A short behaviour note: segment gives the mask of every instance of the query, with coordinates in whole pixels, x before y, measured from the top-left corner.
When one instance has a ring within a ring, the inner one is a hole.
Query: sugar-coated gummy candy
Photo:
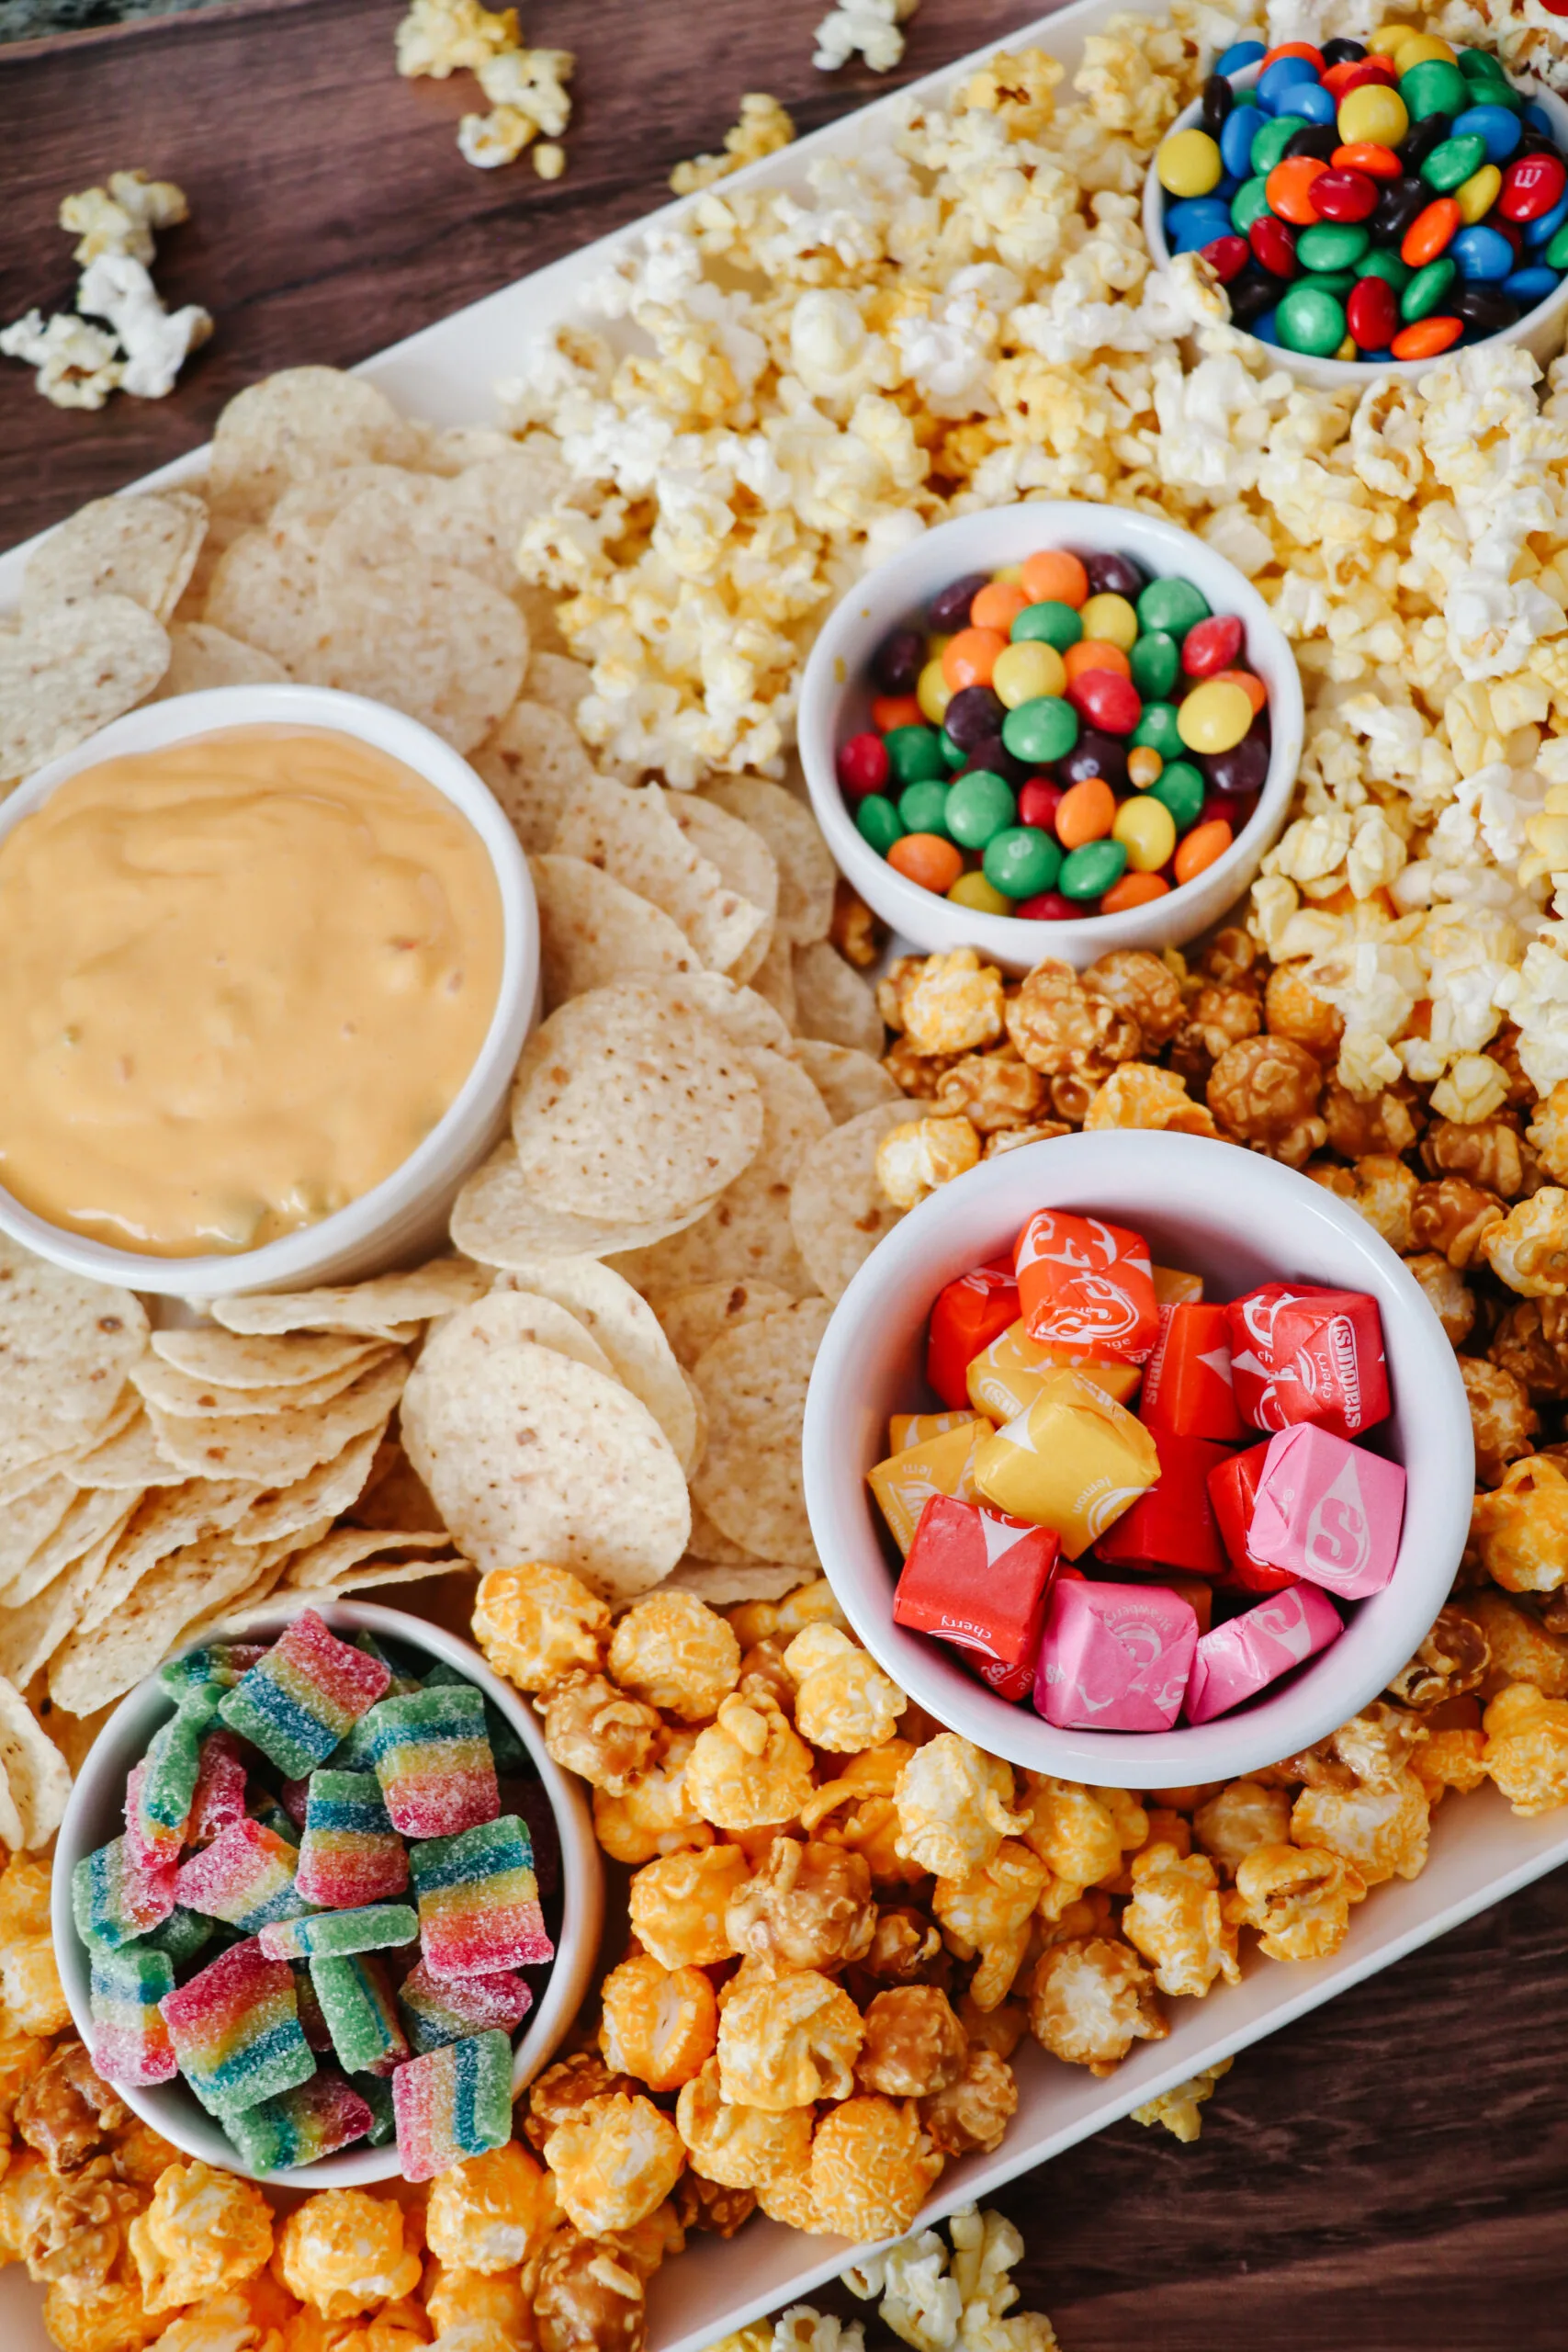
[[[204,2107],[220,2118],[285,2092],[313,2075],[316,2064],[300,2028],[293,1977],[288,1962],[269,1961],[254,1939],[247,1939],[222,1954],[160,2003],[182,2075]]]
[[[390,1678],[386,1695],[390,1696],[407,1694],[422,1688],[424,1678],[399,1664],[398,1658],[388,1652],[368,1629],[363,1629],[353,1635],[353,1645],[367,1656],[387,1666]]]
[[[210,1943],[218,1930],[215,1920],[176,1904],[159,1926],[135,1940],[134,1945],[121,1949],[152,1950],[164,1953],[179,1971]]]
[[[364,2100],[370,2113],[371,2120],[366,2136],[370,2146],[378,2147],[392,2144],[396,2136],[396,2124],[390,2080],[362,2073],[353,2075],[352,2086]]]
[[[303,2084],[231,2116],[227,2121],[228,2133],[243,2162],[255,2173],[265,2174],[314,2163],[370,2135],[373,2113],[366,2098],[335,2070],[322,2069]]]
[[[314,2052],[320,2054],[332,2052],[333,2047],[332,2035],[310,1972],[310,1963],[302,1959],[288,1962],[294,1978],[300,2026],[308,2044]]]
[[[343,1772],[323,1767],[312,1776],[309,1788],[303,1837],[300,1843],[297,1883],[299,1894],[311,1904],[347,1909],[384,1901],[401,1893],[408,1884],[407,1852],[387,1813],[374,1772]]]
[[[296,1849],[262,1823],[248,1817],[229,1825],[209,1845],[184,1861],[175,1877],[175,1898],[186,1907],[226,1922],[249,1936],[269,1923],[303,1915],[306,1905],[296,1891]]]
[[[125,1946],[115,1951],[94,1951],[91,1956],[89,2003],[92,2024],[91,2043],[94,2066],[106,2080],[126,2086],[151,2086],[172,2079],[178,2069],[168,2030],[157,2005],[175,1988],[174,1964],[166,1955],[147,1947]]]
[[[127,1835],[135,1858],[147,1868],[177,1859],[183,1842],[199,1773],[201,1736],[183,1712],[177,1711],[153,1735],[147,1752],[129,1775],[126,1804]]]
[[[431,2178],[456,2164],[504,2144],[511,2138],[512,2048],[504,2032],[485,2031],[421,2056],[398,2068],[392,2085],[399,2154],[405,2177],[414,2181]]]
[[[165,1662],[159,1669],[159,1682],[177,1702],[206,1684],[216,1683],[223,1691],[235,1686],[267,1653],[264,1644],[213,1644],[200,1645]]]
[[[380,1962],[366,1954],[316,1956],[309,1963],[312,1985],[340,2064],[350,2072],[387,2076],[410,2055],[410,2044],[399,2018],[389,1980]]]
[[[486,1729],[498,1775],[531,1772],[534,1769],[527,1747],[502,1710],[481,1692]],[[472,1687],[458,1668],[441,1659],[430,1668],[423,1679],[423,1688]]]
[[[259,1935],[263,1949],[272,1958],[293,1960],[325,1955],[348,1955],[412,1943],[418,1933],[418,1922],[412,1906],[389,1903],[346,1910],[326,1911],[283,1920],[262,1928]]]
[[[302,1828],[285,1806],[263,1792],[253,1803],[251,1817],[297,1852],[302,1842]]]
[[[412,2047],[418,2052],[426,2052],[482,2030],[497,2030],[512,2033],[532,2005],[532,1990],[516,1972],[502,1971],[484,1976],[446,1981],[434,1977],[423,1959],[406,1976],[398,1990],[398,2005]]]
[[[186,1842],[198,1847],[210,1842],[221,1830],[245,1816],[248,1774],[241,1746],[231,1732],[220,1730],[209,1733],[201,1742],[198,1770],[186,1826]]]
[[[73,1873],[73,1907],[76,1928],[85,1944],[112,1951],[157,1928],[175,1908],[177,1871],[173,1862],[150,1870],[137,1862],[123,1835],[79,1860]]]
[[[265,1655],[224,1698],[219,1712],[226,1725],[259,1748],[283,1774],[298,1779],[325,1761],[354,1724],[388,1690],[391,1678],[389,1666],[333,1635],[317,1612],[307,1608]]]
[[[434,1974],[445,1978],[465,1978],[539,1964],[552,1957],[554,1948],[544,1927],[527,1830],[517,1816],[505,1816],[451,1837],[417,1843],[410,1851],[423,1958]]]
[[[453,1684],[385,1701],[377,1710],[373,1737],[374,1767],[392,1826],[408,1838],[445,1838],[495,1819],[500,1810],[496,1770],[487,1734],[481,1694],[469,1684]]]

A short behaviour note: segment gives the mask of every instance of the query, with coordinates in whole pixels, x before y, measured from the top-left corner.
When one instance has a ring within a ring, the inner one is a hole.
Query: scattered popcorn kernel
[[[553,1683],[542,1702],[546,1744],[554,1759],[614,1797],[622,1795],[651,1764],[663,1726],[656,1709],[618,1690],[604,1675],[576,1668]]]
[[[862,1855],[835,1845],[779,1836],[773,1840],[753,1876],[740,1887],[726,1912],[726,1930],[733,1951],[778,1969],[833,1972],[865,1957],[879,1919],[872,1896],[871,1869]]]
[[[513,2268],[536,2255],[561,2216],[551,2179],[530,2152],[514,2141],[455,2165],[433,2180],[424,2221],[430,2250],[446,2268],[489,2275]]]
[[[897,1851],[938,1878],[962,1879],[991,1859],[1005,1836],[1016,1835],[1027,1826],[1027,1815],[1013,1812],[1013,1775],[1010,1767],[953,1733],[941,1733],[908,1758],[893,1790],[898,1822]]]
[[[723,153],[703,154],[676,165],[670,175],[670,187],[676,195],[692,194],[728,176],[751,163],[791,143],[796,135],[794,123],[786,110],[768,93],[747,93],[741,96],[739,122],[725,133]]]
[[[700,1849],[684,1849],[650,1861],[634,1876],[628,1895],[631,1928],[648,1951],[665,1967],[706,1966],[732,1956],[726,1921],[727,1912],[750,1873],[746,1858],[738,1847],[725,1845]]]
[[[892,1736],[908,1699],[868,1654],[832,1626],[808,1626],[794,1638],[784,1654],[784,1666],[796,1681],[795,1717],[798,1732],[812,1747],[844,1755],[874,1748]]]
[[[888,1202],[901,1209],[910,1209],[932,1191],[977,1165],[981,1148],[977,1132],[966,1117],[932,1116],[897,1124],[885,1133],[876,1148],[875,1163],[878,1182]]]
[[[697,1734],[690,1730],[663,1733],[649,1769],[630,1778],[618,1796],[598,1788],[592,1792],[594,1827],[599,1843],[615,1860],[635,1865],[682,1848],[712,1845],[716,1832],[700,1815],[686,1785],[686,1767]]]
[[[382,2302],[413,2293],[421,2276],[420,2257],[406,2240],[402,2209],[391,2199],[355,2189],[334,2189],[314,2193],[286,2218],[278,2233],[272,2264],[279,2283],[330,2321],[355,2317]]]
[[[1202,2125],[1201,2108],[1213,2095],[1219,2080],[1230,2070],[1235,2061],[1227,2056],[1182,2084],[1132,2110],[1132,2120],[1147,2127],[1161,2126],[1185,2145],[1201,2137]]]
[[[859,2088],[893,2097],[922,2098],[950,2086],[963,2076],[968,2052],[967,2037],[945,1996],[931,1985],[895,1987],[874,1996],[864,2012],[864,2041],[854,2074]]]
[[[799,2171],[807,2161],[814,2120],[812,2109],[805,2105],[775,2110],[728,2101],[722,2095],[718,2062],[715,2058],[680,2091],[676,2110],[677,2124],[694,2170],[714,2182],[733,2188],[761,2188],[770,2177]]]
[[[1397,1875],[1410,1880],[1420,1874],[1427,1859],[1429,1808],[1424,1789],[1414,1772],[1404,1770],[1390,1787],[1304,1788],[1292,1807],[1292,1836],[1303,1848],[1322,1847],[1356,1865],[1369,1888]]]
[[[608,1607],[570,1571],[544,1563],[531,1563],[515,1568],[491,1570],[481,1579],[475,1598],[472,1630],[480,1648],[494,1670],[524,1691],[544,1691],[572,1668],[597,1668],[612,1619]]]
[[[1156,1984],[1167,1995],[1204,1996],[1221,1974],[1229,1983],[1240,1982],[1235,1926],[1225,1919],[1214,1864],[1203,1854],[1180,1855],[1175,1846],[1156,1843],[1135,1857],[1132,1865],[1133,1895],[1122,1917],[1122,1932],[1153,1966]]]
[[[1547,1698],[1529,1683],[1511,1683],[1490,1702],[1483,1714],[1485,1770],[1516,1814],[1527,1817],[1554,1810],[1568,1802],[1568,1702]]]
[[[150,2312],[171,2310],[248,2280],[266,2264],[273,2252],[273,2214],[258,2187],[198,2162],[173,2165],[159,2178],[150,2208],[130,2225],[130,2247],[141,2278],[144,2307]]]
[[[1011,1990],[1029,1947],[1032,1920],[1052,1872],[1025,1842],[1009,1838],[986,1861],[962,1878],[939,1878],[931,1900],[932,1910],[944,1928],[949,1946],[964,1960],[978,1956],[979,1964],[969,1984],[970,1996],[980,2010],[997,2007]]]
[[[718,1828],[739,1832],[795,1820],[812,1793],[812,1756],[772,1696],[757,1690],[730,1694],[719,1706],[716,1721],[698,1735],[686,1767],[688,1790],[702,1815]]]
[[[543,2150],[563,2210],[575,2227],[590,2236],[634,2227],[668,2197],[684,2164],[685,2152],[675,2124],[647,2098],[619,2094],[592,2100],[557,2127]]]
[[[426,75],[444,80],[457,71],[475,71],[491,57],[519,46],[521,38],[516,9],[491,13],[476,0],[414,0],[396,30],[397,71],[407,79]]]
[[[1568,1469],[1551,1456],[1528,1453],[1505,1469],[1493,1492],[1477,1496],[1472,1520],[1472,1536],[1486,1573],[1507,1592],[1555,1592],[1568,1577]]]

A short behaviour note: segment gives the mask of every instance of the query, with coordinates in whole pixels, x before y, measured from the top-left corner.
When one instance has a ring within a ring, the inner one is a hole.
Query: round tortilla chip
[[[71,750],[149,695],[169,666],[169,639],[160,621],[128,596],[105,594],[38,611],[16,634],[0,634],[0,787],[15,784]]]
[[[513,1127],[523,1181],[550,1207],[598,1219],[680,1216],[728,1184],[755,1156],[762,1140],[763,1113],[760,1088],[750,1068],[710,1021],[673,1005],[662,991],[635,980],[578,997],[548,1017],[527,1045],[520,1065],[513,1102]]]
[[[534,855],[552,849],[563,811],[579,789],[596,781],[592,762],[570,717],[528,694],[525,679],[524,697],[516,702],[484,744],[472,754],[472,763],[495,797],[525,851]],[[530,653],[530,670],[543,657]]]
[[[525,624],[509,596],[459,568],[414,560],[371,569],[339,569],[324,557],[318,570],[316,628],[310,644],[291,667],[304,682],[358,694],[388,704],[429,727],[461,753],[482,742],[516,700],[529,652]]]
[[[766,842],[773,859],[779,886],[774,922],[779,934],[792,945],[805,945],[828,937],[832,917],[836,879],[834,861],[808,805],[783,786],[762,778],[750,775],[716,778],[704,787],[703,796],[750,827]]]
[[[230,636],[222,629],[201,621],[177,623],[170,628],[170,662],[153,699],[160,701],[195,692],[232,685],[287,683],[288,672],[270,654]]]
[[[611,1374],[644,1403],[663,1430],[688,1476],[699,1450],[704,1426],[701,1410],[653,1308],[622,1275],[592,1257],[539,1261],[501,1275],[491,1295],[514,1288],[553,1302],[578,1320],[605,1359]]]
[[[755,908],[762,918],[740,950],[723,967],[738,981],[749,980],[764,961],[774,933],[774,916],[780,883],[772,852],[762,835],[715,802],[691,794],[669,793],[666,803],[683,833],[719,873],[727,888],[739,899]]]
[[[886,1031],[872,988],[828,941],[819,940],[794,950],[797,1033],[879,1056],[886,1046]]]
[[[42,1730],[18,1690],[0,1677],[0,1761],[11,1806],[17,1817],[20,1833],[17,1842],[28,1851],[46,1845],[62,1821],[72,1787],[72,1776],[65,1759]]]
[[[873,1107],[834,1128],[807,1151],[795,1176],[791,1194],[790,1221],[799,1252],[825,1296],[836,1302],[877,1243],[903,1214],[887,1201],[876,1179],[875,1156],[879,1142],[890,1127],[922,1114],[922,1106],[903,1100]]]
[[[290,677],[302,676],[321,628],[318,608],[319,568],[313,545],[281,532],[254,529],[242,532],[224,550],[213,569],[207,594],[204,620],[225,635],[263,652]]]
[[[170,619],[194,568],[207,528],[207,510],[201,498],[185,491],[117,495],[87,502],[50,535],[27,562],[20,608],[24,622],[50,606],[71,605],[105,594],[128,597],[164,624]]]
[[[777,1600],[798,1589],[802,1581],[799,1568],[755,1562],[719,1565],[689,1555],[666,1579],[661,1590],[679,1589],[694,1593],[714,1609],[751,1600]]]
[[[869,1054],[821,1039],[803,1037],[795,1041],[795,1057],[819,1092],[835,1125],[842,1125],[865,1111],[903,1099],[897,1084],[883,1065]]]
[[[192,1379],[224,1387],[250,1390],[270,1387],[291,1387],[365,1364],[383,1343],[345,1335],[243,1335],[208,1325],[152,1331],[150,1341],[152,1353]]]
[[[617,1383],[548,1349],[493,1336],[490,1318],[503,1298],[461,1310],[436,1329],[403,1395],[402,1443],[459,1548],[481,1570],[536,1558],[569,1567],[609,1599],[637,1593],[660,1581],[686,1550],[692,1518],[685,1480],[670,1442],[645,1406]]]
[[[523,1271],[543,1260],[603,1257],[657,1240],[702,1216],[712,1203],[704,1201],[683,1216],[658,1221],[609,1222],[547,1208],[524,1184],[514,1146],[508,1140],[466,1181],[453,1206],[450,1229],[455,1246],[481,1266]]]
[[[310,366],[279,371],[241,391],[221,412],[213,436],[208,491],[214,506],[260,521],[291,484],[355,462],[415,463],[421,448],[421,430],[405,420],[384,394],[362,378],[322,367]]]
[[[788,1293],[768,1283],[722,1282],[701,1284],[671,1294],[659,1302],[656,1312],[679,1363],[689,1372],[705,1350],[728,1330],[784,1309],[794,1303]]]
[[[470,1311],[472,1330],[498,1345],[523,1342],[554,1351],[614,1380],[619,1378],[614,1363],[586,1325],[570,1308],[543,1291],[534,1292],[512,1277],[505,1277]]]
[[[774,1007],[753,989],[721,974],[696,968],[676,977],[658,977],[648,981],[671,1004],[697,1013],[715,1023],[736,1047],[768,1047],[787,1057],[793,1056],[795,1040]]]
[[[684,797],[652,785],[634,789],[595,774],[581,779],[562,808],[551,849],[589,860],[669,914],[689,938],[703,966],[716,971],[731,971],[759,934],[772,931],[769,913],[729,886],[695,835],[689,839],[676,818]]]
[[[677,925],[658,908],[626,888],[601,869],[577,858],[548,854],[529,860],[539,916],[545,1006],[547,1012],[577,995],[610,985],[631,974],[681,974],[697,967],[695,953]]]
[[[724,1535],[759,1559],[809,1569],[818,1566],[802,1490],[801,1434],[810,1371],[832,1311],[826,1300],[812,1299],[731,1329],[706,1350],[694,1370],[709,1415],[708,1444],[702,1465],[693,1481],[693,1498]]]
[[[312,1330],[403,1341],[411,1335],[406,1327],[446,1313],[482,1295],[489,1283],[481,1270],[458,1256],[443,1256],[413,1270],[375,1277],[357,1283],[288,1293],[241,1295],[211,1301],[212,1318],[231,1333],[276,1334]]]

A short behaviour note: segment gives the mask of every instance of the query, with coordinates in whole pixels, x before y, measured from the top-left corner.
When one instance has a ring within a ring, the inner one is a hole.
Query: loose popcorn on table
[[[75,299],[77,314],[63,311],[47,319],[36,309],[0,331],[0,354],[35,367],[37,390],[55,406],[97,410],[117,389],[140,398],[159,399],[169,394],[186,356],[212,335],[213,318],[197,304],[168,313],[158,296],[148,268],[154,255],[154,232],[189,218],[186,194],[174,182],[151,180],[143,170],[111,173],[107,187],[96,187],[62,199],[59,225],[79,238],[73,256],[84,266]]]
[[[904,56],[905,40],[901,28],[914,16],[919,0],[841,0],[817,27],[813,63],[821,71],[834,72],[858,54],[872,70],[886,74],[897,66]]]
[[[490,107],[487,113],[469,112],[461,118],[457,142],[465,162],[488,170],[511,163],[537,140],[548,143],[535,150],[537,175],[547,180],[558,178],[564,167],[564,152],[557,143],[570,122],[571,106],[566,85],[574,71],[575,56],[567,51],[526,47],[515,8],[491,12],[474,0],[413,0],[395,36],[397,68],[402,77],[447,79],[455,71],[472,72]]]

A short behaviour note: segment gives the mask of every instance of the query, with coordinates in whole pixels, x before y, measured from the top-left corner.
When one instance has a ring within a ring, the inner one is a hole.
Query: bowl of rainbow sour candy
[[[425,2178],[511,2139],[513,2098],[550,2057],[581,2002],[594,1962],[603,1899],[597,1852],[582,1794],[548,1756],[529,1709],[463,1642],[414,1616],[372,1605],[337,1602],[260,1611],[169,1660],[118,1707],[89,1751],[60,1833],[52,1928],[66,1998],[96,2066],[137,2114],[187,2154],[254,2177],[311,2188]]]

